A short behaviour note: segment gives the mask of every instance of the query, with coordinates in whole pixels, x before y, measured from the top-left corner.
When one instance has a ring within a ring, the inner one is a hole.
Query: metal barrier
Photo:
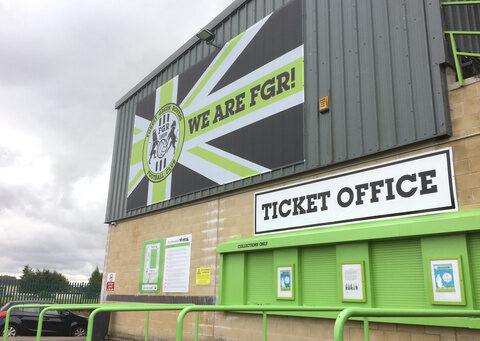
[[[10,315],[12,310],[18,308],[44,308],[39,315],[36,340],[41,340],[44,313],[53,310],[73,310],[94,309],[89,315],[86,340],[92,341],[93,325],[95,316],[101,312],[146,311],[145,341],[148,341],[149,311],[162,311],[181,310],[177,318],[176,335],[176,341],[182,341],[184,318],[190,312],[195,312],[195,340],[198,341],[199,312],[215,311],[234,312],[257,312],[263,314],[263,340],[267,341],[267,319],[268,313],[275,312],[340,312],[335,322],[334,331],[334,341],[344,341],[344,327],[349,318],[356,317],[364,318],[364,340],[369,341],[369,324],[368,317],[480,317],[480,310],[450,310],[406,309],[362,308],[355,308],[315,306],[260,306],[230,305],[221,306],[215,305],[169,304],[155,304],[135,303],[121,304],[109,303],[107,304],[81,304],[63,305],[41,304],[19,304],[9,308],[5,317],[4,335],[2,340],[7,341]]]
[[[38,321],[36,339],[37,341],[41,341],[41,336],[43,325],[43,319],[46,312],[53,310],[92,310],[104,306],[109,306],[114,305],[119,306],[116,304],[63,304],[61,305],[51,305],[43,309],[40,313]]]
[[[149,318],[149,312],[152,311],[182,310],[186,307],[192,306],[188,304],[142,304],[131,304],[127,306],[118,304],[109,305],[107,306],[105,305],[92,311],[89,317],[88,324],[86,341],[92,341],[92,334],[93,330],[94,318],[98,313],[103,312],[135,311],[146,311],[147,315],[146,316],[145,339],[146,341],[148,340]]]
[[[343,341],[344,337],[343,333],[345,324],[348,319],[352,317],[362,317],[366,318],[371,317],[480,317],[480,310],[440,310],[418,309],[395,309],[373,308],[346,308],[337,317],[334,327],[334,341]],[[368,328],[365,332],[365,338],[367,341],[368,333]]]
[[[449,34],[451,43],[454,60],[459,84],[461,86],[465,85],[461,68],[458,56],[480,57],[480,53],[458,52],[456,46],[454,34],[461,35],[479,35],[480,37],[480,32],[472,31],[446,31],[443,33],[448,34]]]
[[[183,341],[183,322],[187,313],[194,311],[196,312],[195,329],[195,341],[198,341],[198,312],[203,311],[224,311],[243,312],[247,311],[256,312],[262,312],[263,316],[263,340],[267,341],[267,316],[268,312],[281,312],[294,311],[298,312],[305,311],[311,312],[342,311],[346,307],[333,307],[311,306],[264,306],[226,305],[219,306],[217,305],[193,305],[183,309],[180,313],[177,319],[176,341]]]
[[[457,76],[460,87],[461,86],[465,85],[461,68],[460,62],[458,56],[480,57],[480,53],[464,52],[459,52],[457,49],[454,35],[480,35],[480,31],[445,31],[444,33],[449,35],[453,54]],[[441,5],[444,6],[467,5],[480,5],[480,1],[476,0],[471,0],[469,1],[464,1],[442,2]]]
[[[19,305],[14,305],[9,308],[5,316],[5,322],[3,336],[3,340],[6,341],[8,336],[9,330],[9,325],[10,315],[12,310],[18,308],[41,308],[51,306],[51,304],[17,304]]]

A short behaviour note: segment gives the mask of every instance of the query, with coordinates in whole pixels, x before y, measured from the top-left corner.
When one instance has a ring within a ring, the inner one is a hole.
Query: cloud
[[[0,44],[2,51],[0,62],[0,234],[1,263],[0,274],[19,274],[24,265],[60,271],[73,280],[86,280],[97,265],[103,266],[107,228],[103,223],[105,212],[115,121],[114,103],[125,93],[225,8],[231,1],[190,0],[138,1],[51,0],[37,1],[0,0]]]

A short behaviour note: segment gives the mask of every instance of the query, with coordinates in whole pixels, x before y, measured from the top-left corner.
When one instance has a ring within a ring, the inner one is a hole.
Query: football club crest
[[[172,171],[180,155],[184,140],[185,122],[182,111],[176,104],[170,103],[161,108],[154,117],[149,126],[147,132],[144,142],[143,155],[143,168],[148,179],[153,182],[159,182],[166,178]]]

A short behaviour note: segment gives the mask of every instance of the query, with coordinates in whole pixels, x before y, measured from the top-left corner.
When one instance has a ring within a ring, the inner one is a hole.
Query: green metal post
[[[199,312],[197,311],[195,315],[195,341],[198,341],[198,336],[199,320]]]
[[[267,341],[267,312],[264,311],[263,314],[263,341]]]
[[[177,310],[181,310],[191,305],[185,304],[128,304],[121,305],[119,304],[113,304],[111,305],[105,305],[94,310],[92,312],[89,317],[88,322],[86,341],[92,341],[93,326],[95,317],[98,313],[103,312],[137,311],[158,311]]]
[[[183,324],[186,314],[193,311],[223,311],[227,312],[230,311],[237,312],[248,311],[261,313],[266,312],[271,312],[278,311],[276,312],[297,311],[316,311],[321,312],[341,311],[345,308],[343,307],[304,306],[277,306],[257,305],[253,306],[239,305],[192,305],[184,308],[179,314],[177,318],[176,341],[183,341]],[[87,337],[87,341],[90,341]]]
[[[476,0],[470,0],[468,1],[461,1],[447,2],[443,2],[442,1],[441,6],[454,5],[476,5],[480,4],[480,1]]]
[[[337,317],[334,327],[334,341],[344,341],[344,327],[347,320],[352,317],[480,317],[480,310],[446,310],[412,309],[395,309],[373,308],[346,308]]]
[[[455,64],[457,75],[459,81],[459,85],[462,86],[465,84],[464,81],[460,63],[458,56],[480,57],[480,53],[464,52],[459,52],[457,49],[454,35],[480,35],[480,31],[445,31],[444,33],[449,35]],[[452,3],[453,4],[461,4],[459,0],[459,2]],[[475,1],[478,4],[480,4],[480,1]],[[451,3],[442,3],[445,5]],[[474,1],[470,1],[473,4]]]
[[[146,313],[146,319],[145,336],[145,341],[148,341],[149,325],[149,317],[150,311],[147,310]]]
[[[4,332],[3,339],[5,341],[7,341],[9,324],[10,316],[12,310],[20,307],[31,308],[38,308],[51,306],[48,304],[19,304],[13,306],[8,309],[5,318]]]
[[[369,341],[369,322],[367,317],[365,317],[364,320],[363,324],[364,326],[364,339],[365,341]]]
[[[59,305],[57,304],[55,305],[50,305],[45,308],[40,312],[38,321],[37,328],[36,340],[39,341],[41,340],[41,336],[43,325],[43,319],[46,312],[52,310],[86,310],[95,309],[109,304],[63,304]]]
[[[458,58],[456,45],[454,35],[451,31],[449,34],[451,43],[454,60],[457,74],[457,76],[460,86],[463,86],[464,84],[462,72],[460,64]]]

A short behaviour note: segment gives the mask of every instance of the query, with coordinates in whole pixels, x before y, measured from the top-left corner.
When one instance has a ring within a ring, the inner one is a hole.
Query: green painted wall
[[[465,211],[413,218],[404,218],[386,221],[385,225],[393,227],[394,234],[388,238],[376,238],[381,222],[343,226],[344,242],[338,227],[332,228],[329,233],[335,234],[336,243],[327,242],[323,243],[315,237],[315,233],[325,236],[324,241],[330,241],[332,237],[323,229],[284,234],[247,238],[218,245],[222,258],[220,304],[248,304],[348,306],[392,308],[471,309],[480,309],[480,210]],[[461,261],[465,302],[458,305],[442,304],[433,304],[429,260],[434,259],[455,259]],[[342,302],[342,286],[341,263],[360,263],[364,264],[365,302]],[[294,265],[294,300],[280,300],[276,298],[276,266]],[[426,324],[480,328],[480,323],[472,319],[397,319],[389,318],[382,321],[405,323]],[[360,227],[364,232],[364,240],[354,242],[350,240],[352,233],[357,234]],[[442,233],[428,233],[436,221]],[[449,221],[450,233],[441,228],[442,221]],[[299,314],[308,316],[331,317],[336,315],[326,314]],[[252,251],[239,250],[238,245],[248,245]],[[416,231],[416,235],[411,235],[412,231]]]

